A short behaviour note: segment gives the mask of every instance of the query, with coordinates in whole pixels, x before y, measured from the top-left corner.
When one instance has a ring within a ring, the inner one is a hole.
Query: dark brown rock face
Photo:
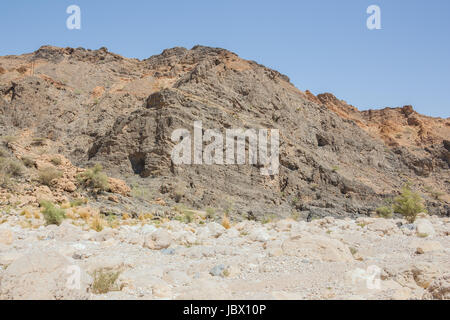
[[[349,119],[327,107],[327,103],[338,103],[337,99],[328,94],[312,98],[295,88],[286,76],[250,61],[243,60],[227,50],[197,46],[190,50],[182,48],[169,49],[144,61],[123,58],[104,49],[95,51],[44,47],[32,54],[18,57],[4,57],[0,59],[0,66],[27,67],[32,60],[36,66],[33,74],[24,75],[8,72],[0,76],[0,89],[5,93],[13,79],[19,94],[11,101],[5,95],[0,101],[0,124],[3,135],[18,130],[29,129],[58,143],[59,150],[77,164],[84,166],[94,163],[102,163],[109,173],[151,189],[166,199],[185,203],[197,208],[230,208],[233,213],[248,216],[260,216],[270,214],[289,216],[294,211],[306,218],[329,215],[340,216],[355,216],[359,214],[368,214],[381,204],[384,197],[398,190],[407,179],[416,179],[420,185],[425,177],[447,192],[449,191],[448,148],[444,156],[444,142],[427,157],[418,157],[406,151],[388,148],[383,141],[372,136],[358,124],[357,120]],[[278,129],[280,133],[280,169],[278,175],[262,176],[258,165],[175,165],[170,155],[175,144],[170,138],[175,129],[186,128],[192,133],[194,121],[202,121],[203,130],[215,129],[225,134],[225,129]],[[440,204],[432,208],[436,213],[449,214],[447,204]],[[417,127],[421,123],[415,118],[409,118],[410,125]],[[409,117],[413,109],[404,108]],[[351,113],[360,112],[351,107]]]

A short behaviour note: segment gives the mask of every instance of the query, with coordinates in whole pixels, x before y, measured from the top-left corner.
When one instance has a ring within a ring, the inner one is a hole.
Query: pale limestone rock
[[[416,253],[421,254],[427,253],[430,252],[440,252],[444,250],[444,248],[439,241],[426,241],[419,245],[416,250]]]
[[[172,237],[170,233],[163,229],[158,229],[158,230],[154,232],[149,236],[147,236],[144,243],[144,247],[154,250],[159,250],[167,248],[171,245],[172,241]]]
[[[249,237],[250,240],[260,242],[265,242],[270,240],[270,237],[266,229],[261,227],[261,228],[254,229],[250,232]]]
[[[6,245],[7,246],[11,245],[14,241],[14,233],[10,230],[5,228],[1,228],[0,231],[0,244]]]
[[[299,238],[292,238],[285,241],[282,246],[283,252],[287,255],[295,256],[304,258],[315,259],[324,261],[345,262],[351,262],[354,260],[348,247],[338,240],[328,238],[321,236],[306,236]]]
[[[431,222],[429,220],[425,219],[419,219],[415,221],[417,235],[421,237],[432,237],[435,235],[435,231],[433,226]]]
[[[217,238],[223,234],[226,230],[223,226],[215,222],[211,222],[213,223],[208,223],[207,227],[210,233],[210,234],[213,238]]]
[[[41,251],[37,250],[29,253],[14,261],[6,270],[3,274],[0,291],[0,299],[49,300],[74,299],[87,299],[89,296],[87,290],[92,280],[85,272],[58,253],[51,251]]]
[[[396,225],[392,220],[384,219],[377,219],[372,223],[370,223],[367,227],[369,230],[377,232],[381,232],[384,234],[392,234],[398,231],[399,231]]]

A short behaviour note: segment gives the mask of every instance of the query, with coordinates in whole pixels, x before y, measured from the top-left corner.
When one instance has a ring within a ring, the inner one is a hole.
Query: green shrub
[[[39,182],[44,185],[49,186],[50,186],[52,181],[61,177],[62,176],[62,172],[52,167],[47,167],[40,170],[39,169],[38,178]]]
[[[393,215],[394,211],[392,207],[393,206],[382,206],[378,208],[377,207],[376,211],[378,215],[384,218],[391,218]]]
[[[92,286],[92,290],[94,294],[105,294],[111,291],[119,291],[120,289],[116,283],[117,280],[120,274],[120,272],[109,271],[101,269],[94,271],[93,277],[94,279]]]
[[[417,214],[427,211],[423,205],[423,201],[419,194],[412,191],[410,184],[406,184],[402,189],[401,195],[395,198],[393,204],[393,208],[394,212],[402,214],[408,222],[412,223],[416,220]]]
[[[70,202],[70,207],[78,207],[83,205],[87,203],[86,199],[76,199]]]
[[[99,191],[109,191],[108,179],[107,175],[101,171],[103,171],[101,164],[96,164],[93,168],[90,168],[85,171],[77,176],[78,182],[85,187],[95,189]]]
[[[65,218],[65,212],[64,210],[57,207],[55,205],[48,201],[40,201],[40,206],[44,208],[43,212],[42,212],[47,225],[57,225],[59,226]]]

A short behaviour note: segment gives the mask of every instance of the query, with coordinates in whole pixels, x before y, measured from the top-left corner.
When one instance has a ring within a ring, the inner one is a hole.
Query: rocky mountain
[[[109,52],[104,48],[92,50],[44,46],[30,54],[0,57],[0,134],[8,139],[7,153],[17,158],[31,157],[39,163],[50,164],[53,154],[62,156],[62,162],[76,169],[65,170],[64,183],[57,183],[44,191],[52,196],[70,199],[79,195],[74,185],[75,173],[98,163],[102,164],[109,176],[125,181],[132,191],[115,179],[117,193],[95,199],[103,210],[126,210],[134,214],[147,210],[158,202],[170,205],[180,203],[197,210],[212,208],[226,212],[237,218],[263,219],[272,216],[290,216],[294,214],[305,220],[326,216],[349,217],[369,215],[387,199],[397,194],[408,180],[422,194],[430,213],[450,216],[450,119],[432,118],[418,114],[411,106],[378,110],[361,111],[328,93],[317,95],[297,89],[286,76],[252,61],[243,60],[228,50],[198,46],[191,49],[173,48],[144,60],[130,59]],[[193,129],[194,121],[201,121],[204,129],[217,129],[221,131],[232,128],[280,129],[280,169],[278,175],[262,176],[258,165],[175,165],[170,157],[175,143],[170,139],[173,131],[180,128]],[[38,164],[28,170],[11,198],[11,191],[3,190],[0,194],[3,204],[11,204],[11,199],[24,205],[37,201],[36,188],[40,188],[32,178]]]

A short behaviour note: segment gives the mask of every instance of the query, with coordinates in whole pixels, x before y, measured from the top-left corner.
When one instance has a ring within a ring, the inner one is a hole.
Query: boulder
[[[154,232],[149,236],[146,237],[144,243],[144,247],[154,250],[159,250],[167,248],[171,245],[172,241],[172,237],[170,233],[163,229],[158,229],[158,230]]]
[[[58,253],[53,251],[44,251],[36,250],[23,256],[13,262],[6,270],[3,274],[0,290],[0,299],[15,300],[56,300],[71,299],[83,300],[89,298],[88,289],[92,279],[85,272]]]
[[[283,251],[286,255],[295,256],[303,258],[314,259],[331,262],[351,262],[354,260],[348,247],[339,240],[327,238],[322,236],[316,236],[294,237],[284,241],[282,247]]]
[[[1,228],[0,231],[0,244],[2,244],[8,246],[12,244],[14,240],[14,233],[10,230],[5,228]]]
[[[431,222],[427,219],[426,219],[420,218],[422,219],[417,219],[415,222],[417,235],[421,237],[433,237],[435,234],[436,233],[434,228]]]

